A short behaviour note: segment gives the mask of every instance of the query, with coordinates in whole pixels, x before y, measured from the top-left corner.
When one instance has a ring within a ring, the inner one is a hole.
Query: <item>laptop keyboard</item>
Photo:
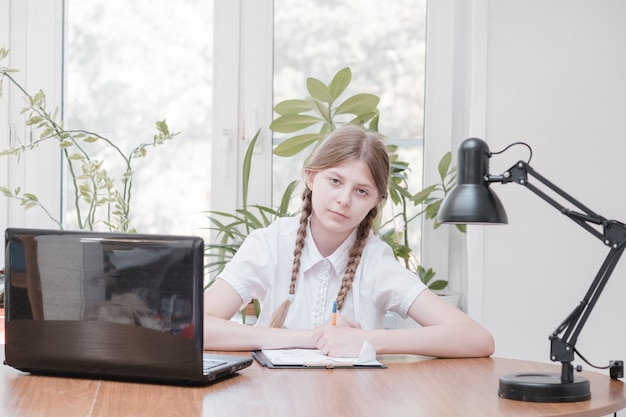
[[[212,359],[204,358],[203,361],[203,367],[204,373],[208,373],[209,370],[218,366],[225,364],[226,362],[224,361]]]

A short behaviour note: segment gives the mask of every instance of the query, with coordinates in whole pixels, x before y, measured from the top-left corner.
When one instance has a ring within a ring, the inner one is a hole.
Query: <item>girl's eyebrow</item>
[[[357,183],[356,186],[362,188],[364,188],[375,189],[375,185],[371,183],[367,182],[365,183]],[[346,178],[338,172],[332,169],[329,169],[328,172],[333,176],[335,176],[343,180]]]
[[[358,187],[363,188],[373,189],[376,187],[372,184],[368,183],[365,183],[361,184],[357,184]]]

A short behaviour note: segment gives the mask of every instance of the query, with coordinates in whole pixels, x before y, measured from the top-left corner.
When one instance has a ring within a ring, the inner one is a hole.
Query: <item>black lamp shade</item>
[[[470,138],[461,143],[458,153],[458,177],[457,184],[444,199],[438,213],[438,221],[442,223],[483,224],[507,224],[508,220],[505,210],[500,200],[490,187],[487,178],[489,174],[489,149],[486,143],[480,139]]]

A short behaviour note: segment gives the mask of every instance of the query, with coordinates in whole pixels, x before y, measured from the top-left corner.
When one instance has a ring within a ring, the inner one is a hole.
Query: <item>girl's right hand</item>
[[[336,325],[339,326],[354,328],[360,329],[361,327],[360,323],[350,320],[344,317],[343,315],[337,314],[337,318]]]

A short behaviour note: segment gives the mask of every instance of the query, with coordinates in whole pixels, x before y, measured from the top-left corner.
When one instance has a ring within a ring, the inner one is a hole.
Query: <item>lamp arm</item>
[[[520,161],[501,176],[490,176],[487,178],[488,182],[500,182],[504,184],[510,182],[515,182],[526,187],[555,208],[595,236],[603,241],[605,236],[589,224],[603,225],[607,220],[590,209],[533,169],[527,162]],[[536,178],[539,182],[547,187],[582,212],[576,212],[567,208],[528,181],[529,176]]]
[[[489,183],[494,182],[506,183],[515,182],[524,186],[603,242],[610,250],[595,278],[580,304],[575,308],[550,336],[551,344],[551,350],[550,359],[555,362],[559,361],[563,364],[561,378],[563,382],[573,382],[573,368],[571,364],[574,358],[575,345],[581,331],[626,247],[626,227],[623,223],[613,220],[608,220],[597,214],[538,173],[527,162],[521,161],[500,176],[488,176],[484,179]],[[556,194],[577,208],[579,212],[568,209],[540,189],[535,186],[528,180],[529,176],[533,177]],[[602,226],[602,233],[591,225]]]

